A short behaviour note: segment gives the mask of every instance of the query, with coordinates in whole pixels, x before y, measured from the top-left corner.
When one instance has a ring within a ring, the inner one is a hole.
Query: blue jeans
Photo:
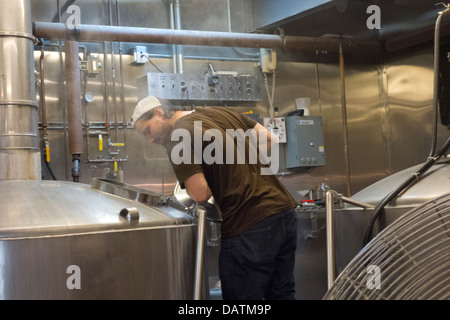
[[[294,267],[295,263],[295,253],[297,241],[297,216],[294,208],[283,213],[272,215],[238,236],[222,240],[219,258],[219,275],[221,282],[223,300],[256,300],[295,299]]]

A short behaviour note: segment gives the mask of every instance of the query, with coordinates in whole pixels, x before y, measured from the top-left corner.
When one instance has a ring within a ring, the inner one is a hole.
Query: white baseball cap
[[[155,97],[153,96],[148,96],[139,101],[134,110],[134,112],[131,119],[131,125],[134,127],[138,119],[143,115],[156,107],[161,107],[162,105],[161,101]]]

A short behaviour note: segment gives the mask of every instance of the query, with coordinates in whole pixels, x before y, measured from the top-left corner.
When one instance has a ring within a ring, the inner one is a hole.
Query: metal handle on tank
[[[205,233],[205,229],[206,211],[201,207],[197,207],[196,212],[198,219],[197,225],[198,229],[197,234],[197,245],[196,260],[195,277],[194,300],[201,300],[201,291],[202,279],[203,267],[204,249]]]
[[[120,211],[119,215],[124,218],[128,220],[130,223],[135,222],[137,222],[139,219],[139,212],[137,208],[133,207],[131,208],[124,208]]]

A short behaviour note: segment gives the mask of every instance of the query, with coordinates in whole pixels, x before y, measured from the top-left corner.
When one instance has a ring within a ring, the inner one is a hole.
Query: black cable
[[[369,243],[372,238],[372,232],[373,226],[376,220],[386,205],[401,193],[405,189],[411,185],[419,180],[421,176],[429,170],[445,153],[449,149],[450,145],[450,136],[443,147],[433,157],[429,157],[427,161],[421,168],[410,177],[406,180],[396,189],[386,196],[375,208],[372,214],[372,216],[365,233],[364,238],[363,246],[365,246]]]
[[[147,55],[141,55],[141,57],[143,56],[147,58],[147,60],[161,73],[165,73],[159,69],[150,59]]]
[[[44,161],[49,172],[52,177],[53,180],[58,180],[58,179],[53,171],[52,167],[49,165],[51,164],[46,161]]]
[[[385,206],[396,197],[405,189],[414,183],[418,181],[421,176],[438,161],[440,157],[444,154],[449,147],[450,143],[450,137],[439,152],[435,153],[437,136],[437,121],[438,99],[439,59],[439,53],[440,27],[442,16],[450,13],[449,5],[442,4],[447,8],[441,13],[440,13],[436,21],[434,39],[434,77],[433,100],[433,113],[432,144],[430,153],[428,159],[422,167],[396,189],[386,196],[375,208],[365,233],[363,245],[364,247],[371,239],[373,226],[380,213],[383,211]]]

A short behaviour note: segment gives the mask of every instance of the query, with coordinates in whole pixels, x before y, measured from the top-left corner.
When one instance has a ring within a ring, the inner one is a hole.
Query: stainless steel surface
[[[88,185],[57,181],[2,181],[0,185],[0,245],[2,285],[0,291],[0,299],[193,299],[195,268],[195,240],[196,228],[191,217],[170,206],[150,207],[139,202],[95,190]],[[81,290],[71,290],[66,285],[69,275],[66,270],[74,264],[81,269]],[[131,212],[133,217],[126,217]],[[139,218],[135,219],[138,212]]]
[[[432,199],[441,194],[450,192],[450,185],[449,181],[450,173],[450,159],[445,159],[438,164],[433,166],[424,176],[424,177],[404,192],[389,205],[393,206],[412,206],[421,204]],[[404,181],[418,170],[423,165],[418,165],[401,171],[385,178],[377,182],[355,194],[352,198],[356,200],[376,205],[390,192],[398,187]]]
[[[334,216],[334,212],[335,202],[349,203],[358,207],[366,209],[373,209],[373,206],[341,195],[332,190],[326,192],[326,215],[327,237],[327,272],[328,290],[332,287],[336,277],[336,248],[335,243]]]
[[[433,166],[417,183],[402,193],[397,198],[384,208],[384,214],[381,214],[377,222],[374,226],[375,235],[393,223],[406,212],[413,209],[446,193],[450,192],[450,186],[448,182],[450,175],[450,159]],[[353,205],[347,205],[343,208],[334,209],[334,238],[336,269],[337,275],[341,272],[358,252],[363,248],[364,233],[367,227],[372,214],[373,210],[369,208],[363,210],[358,208]],[[414,173],[422,164],[408,169],[392,175],[366,188],[353,196],[351,199],[375,206],[388,194],[394,190],[404,181]]]
[[[232,75],[214,75],[217,80],[217,84],[209,85],[209,78],[213,76],[211,73],[188,74],[164,73],[149,73],[145,76],[137,79],[138,91],[138,98],[141,99],[150,95],[155,96],[161,99],[167,99],[175,103],[182,103],[188,100],[191,104],[200,105],[206,104],[211,105],[220,105],[234,103],[254,102],[262,100],[262,78],[245,74]]]
[[[334,222],[333,220],[334,210],[334,197],[335,199],[334,191],[328,191],[326,194],[326,214],[327,236],[327,279],[328,289],[331,288],[335,279],[335,255],[334,234],[334,230],[333,226]]]
[[[162,226],[192,223],[192,218],[176,209],[171,207],[150,207],[133,200],[127,200],[121,197],[95,190],[88,185],[61,181],[3,181],[0,186],[2,190],[0,197],[2,212],[0,219],[0,226],[1,238],[11,238],[20,237],[25,234],[29,236],[44,236],[54,234],[77,233],[91,231],[103,231],[113,229],[130,228],[118,215],[123,208],[136,207],[140,213],[140,227],[147,227]]]
[[[386,176],[423,161],[429,149],[429,133],[431,129],[431,110],[432,54],[430,48],[385,61],[383,65],[354,63],[353,56],[346,57],[346,89],[352,193],[357,192]],[[316,61],[302,62],[302,58],[296,55],[291,58],[298,61],[278,61],[275,103],[281,116],[295,109],[295,99],[302,96],[311,98],[311,115],[323,115],[327,167],[314,169],[311,173],[287,175],[281,178],[294,196],[299,199],[304,198],[299,194],[304,190],[314,190],[323,181],[339,192],[344,193],[346,181],[343,147],[342,118],[340,111],[339,66],[335,63],[321,63],[322,59],[327,56],[337,61],[337,54],[317,52]],[[120,158],[128,157],[128,163],[122,163],[124,181],[153,190],[171,194],[176,180],[164,149],[146,144],[133,130],[126,130],[127,154],[120,147]],[[211,1],[206,5],[198,6],[199,1],[181,2],[183,29],[228,31],[227,16],[220,16],[221,1]],[[163,3],[141,3],[120,1],[120,25],[156,28],[169,28],[169,21],[154,13],[166,10]],[[46,69],[45,79],[49,123],[61,123],[63,116],[59,101],[61,93],[59,86],[61,76],[58,52],[46,51],[45,59]],[[123,43],[123,74],[125,119],[129,119],[137,100],[137,90],[136,79],[156,70],[152,65],[133,66],[129,64],[130,59],[129,50],[133,44]],[[91,121],[105,122],[105,105],[107,104],[111,115],[113,97],[104,98],[105,92],[101,89],[107,86],[112,93],[111,71],[107,70],[107,76],[101,73],[95,78],[89,78],[85,89],[94,93],[94,101],[86,106],[86,117]],[[108,177],[113,179],[112,163],[100,162],[110,157],[107,153],[98,151],[98,136],[91,135],[89,139],[89,155],[98,163],[85,163],[82,157],[80,181],[86,182],[93,176],[101,176],[105,169],[109,169]],[[205,73],[208,61],[187,59],[186,55],[212,56],[230,58],[238,56],[232,49],[185,46],[185,73]],[[66,142],[62,130],[53,126],[49,132],[49,141],[53,150],[52,163],[57,176],[65,177],[65,167],[71,168],[70,158],[65,165],[64,151]],[[256,75],[261,75],[256,62],[213,61],[215,70],[228,70]],[[102,25],[102,10],[106,9],[99,1],[79,2],[83,15],[83,22]],[[167,54],[167,58],[150,58],[164,72],[172,70],[171,47],[160,45],[147,45],[151,52]],[[54,11],[42,9],[55,7],[51,1],[44,1],[33,6],[33,21],[51,21]],[[268,102],[263,92],[264,101],[236,107],[238,111],[247,112],[251,110],[263,117],[268,115]],[[245,28],[240,7],[232,1],[232,31],[244,32]],[[102,45],[91,43],[82,43],[102,61]],[[280,170],[284,171],[284,146],[280,147]],[[438,146],[446,133],[444,128],[439,128]],[[204,12],[212,7],[217,7],[218,11]],[[198,19],[203,15],[212,18]]]
[[[176,204],[170,197],[147,190],[121,182],[113,180],[94,178],[91,183],[91,188],[96,190],[117,196],[140,203],[150,206],[161,207],[161,206],[178,205],[178,200]]]
[[[202,284],[204,264],[205,239],[206,215],[206,211],[202,208],[198,208],[194,211],[197,216],[197,239],[196,254],[195,281],[194,296],[195,300],[200,300],[202,297]]]
[[[450,218],[450,194],[448,193],[437,197],[409,211],[394,222],[373,239],[368,245],[355,256],[337,279],[333,287],[327,293],[323,299],[366,300],[446,300],[450,298],[449,256],[450,242],[449,230]]]
[[[289,0],[285,0],[281,6],[279,2],[267,0],[252,0],[254,8],[254,25],[255,29],[258,29],[274,25],[278,25],[282,22],[290,21],[298,19],[298,16],[307,12],[313,11],[321,6],[334,6],[333,1],[327,0],[309,0],[303,1]]]
[[[328,33],[352,34],[358,39],[388,40],[395,35],[404,35],[407,41],[398,38],[398,43],[388,42],[396,50],[406,47],[412,49],[395,56],[379,56],[377,52],[374,59],[361,63],[361,59],[371,55],[369,51],[362,55],[349,54],[344,45],[348,134],[352,192],[356,193],[390,175],[420,163],[426,159],[429,149],[432,115],[433,54],[431,46],[416,46],[415,30],[422,28],[435,21],[435,15],[423,10],[427,1],[416,1],[414,6],[395,4],[396,11],[383,10],[383,32],[369,31],[365,25],[367,2],[352,1],[345,12],[339,12],[335,6],[283,25],[286,35],[307,35],[314,39]],[[337,51],[318,51],[308,55],[301,51],[292,50],[290,55],[282,56],[277,65],[277,78],[274,104],[282,117],[295,109],[295,98],[311,97],[311,115],[323,115],[327,166],[303,174],[285,171],[283,145],[280,150],[280,178],[297,201],[305,198],[305,191],[315,190],[323,181],[339,193],[346,193],[346,176],[340,93],[340,76]],[[115,124],[111,123],[114,103],[111,63],[123,65],[123,72],[114,80],[123,83],[124,119],[128,121],[137,102],[137,79],[157,70],[149,63],[138,66],[131,65],[130,50],[135,43],[120,43],[124,58],[120,63],[116,43],[104,43],[80,42],[91,53],[97,55],[100,61],[108,61],[99,75],[82,83],[84,89],[93,93],[94,100],[83,108],[83,121],[90,121],[84,132],[97,130],[104,131],[108,123],[115,130]],[[164,148],[147,144],[134,130],[118,124],[119,133],[126,132],[127,149],[120,148],[120,158],[129,158],[121,164],[124,182],[169,196],[173,195],[176,179]],[[52,165],[57,176],[63,179],[70,177],[71,159],[66,157],[67,143],[64,131],[67,125],[64,112],[66,101],[61,84],[64,80],[64,68],[60,66],[60,54],[58,44],[47,40],[45,48],[45,86],[49,142],[52,150]],[[319,233],[317,238],[304,238],[303,230],[317,221],[306,214],[299,232],[303,238],[299,241],[296,277],[300,299],[321,298],[320,291],[326,288],[326,243],[324,233]],[[257,50],[192,46],[184,45],[184,72],[198,74],[207,72],[207,64],[212,62],[216,70],[236,71],[259,76]],[[336,256],[337,271],[341,271],[361,248],[362,236],[370,211],[351,207],[335,211],[337,248],[341,248]],[[225,0],[185,0],[180,2],[184,31],[194,30],[228,32],[229,26]],[[170,28],[168,1],[120,0],[120,26],[148,28]],[[106,150],[98,151],[98,135],[86,135],[90,155],[96,162],[87,162],[84,153],[81,159],[81,181],[87,183],[94,177],[117,179],[110,156]],[[238,34],[252,29],[253,15],[250,1],[231,0],[231,29]],[[82,23],[94,25],[109,25],[107,8],[103,0],[76,0],[82,11]],[[146,43],[152,62],[165,72],[171,72],[173,68],[171,45]],[[32,0],[32,21],[52,21],[56,13],[56,5],[54,0]],[[267,116],[269,103],[263,93],[264,101],[233,107],[240,112],[252,111],[262,117]],[[389,224],[410,207],[407,203],[403,206],[388,207],[380,225]],[[448,128],[438,127],[438,146],[448,135]],[[34,60],[37,67],[41,55],[36,49]],[[66,22],[67,14],[61,11],[61,24]],[[18,161],[10,161],[10,168],[17,165]],[[321,226],[325,219],[321,215],[318,222]],[[382,195],[381,191],[374,199],[374,204]],[[432,12],[440,9],[431,4]],[[337,38],[330,43],[334,49]],[[22,20],[10,18],[20,24]],[[274,33],[271,28],[264,33]],[[43,175],[49,177],[44,167]],[[356,6],[364,10],[352,10]],[[110,53],[112,44],[114,57]]]
[[[33,59],[33,39],[31,27],[31,6],[29,0],[13,1],[1,0],[0,5],[0,68],[1,72],[0,81],[0,180],[12,180],[16,179],[27,180],[40,180],[40,160],[38,134],[38,117],[34,78]]]

